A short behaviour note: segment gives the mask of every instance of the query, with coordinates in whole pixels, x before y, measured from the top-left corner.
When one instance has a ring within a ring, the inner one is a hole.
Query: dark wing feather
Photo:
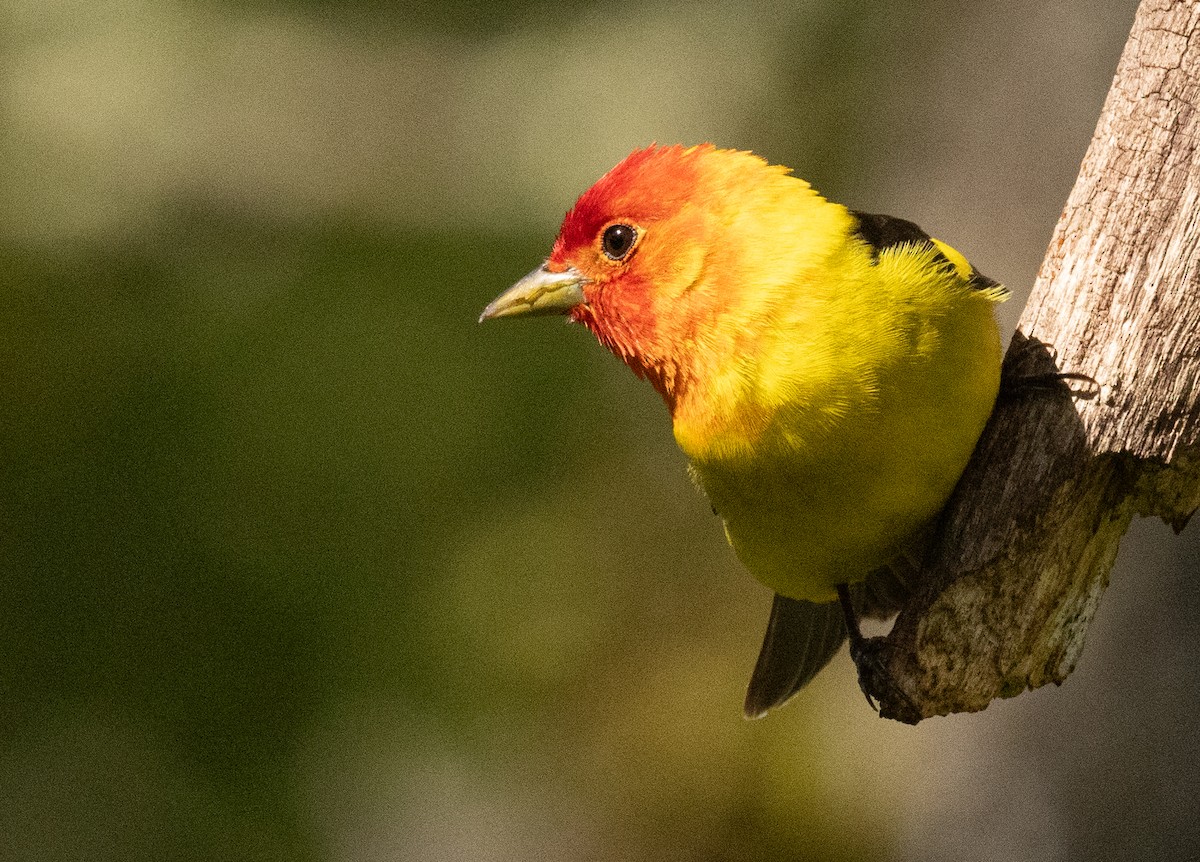
[[[879,253],[888,248],[903,244],[912,244],[936,249],[930,236],[913,222],[891,216],[854,211],[850,213],[856,220],[854,234],[871,248],[873,258],[878,258]]]
[[[940,252],[930,236],[913,222],[887,215],[850,211],[856,222],[852,233],[870,248],[873,260],[877,260],[880,253],[886,249],[903,244],[910,244],[929,248],[936,251],[935,260],[947,267],[953,268],[951,261]],[[969,273],[963,273],[972,289],[983,291],[1003,289],[1000,283],[980,273],[972,267]]]

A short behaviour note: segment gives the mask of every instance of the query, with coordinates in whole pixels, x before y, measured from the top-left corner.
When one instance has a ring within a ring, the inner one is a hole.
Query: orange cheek
[[[654,254],[648,254],[636,261],[639,281],[654,285],[654,296],[661,301],[670,304],[676,301],[699,283],[703,277],[706,257],[704,246],[696,242],[683,240],[668,248],[656,249]]]

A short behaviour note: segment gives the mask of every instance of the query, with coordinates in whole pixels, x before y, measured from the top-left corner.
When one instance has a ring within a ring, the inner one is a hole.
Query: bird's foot
[[[1090,376],[1073,372],[1049,372],[1016,377],[1006,377],[1002,379],[999,397],[1005,400],[1010,400],[1032,392],[1058,392],[1065,388],[1072,397],[1087,400],[1095,399],[1100,393],[1100,383]],[[1081,384],[1073,387],[1072,383]]]
[[[887,640],[882,637],[865,637],[861,632],[857,612],[853,605],[846,585],[838,585],[837,590],[845,617],[850,655],[856,667],[860,688],[872,709],[883,717],[896,719],[913,725],[922,717],[918,709],[888,668],[884,655]]]
[[[1005,357],[999,394],[999,401],[1010,401],[1022,396],[1032,394],[1065,393],[1074,398],[1089,400],[1099,397],[1102,388],[1100,382],[1086,374],[1058,370],[1059,353],[1053,346],[1017,332]]]
[[[895,719],[908,723],[916,723],[921,717],[920,712],[888,668],[883,655],[886,639],[882,637],[860,638],[850,640],[850,655],[856,667],[859,685],[869,705],[882,717]]]
[[[850,640],[850,656],[856,666],[859,686],[868,703],[874,711],[878,712],[879,708],[871,692],[878,690],[877,682],[888,675],[882,660],[882,649],[885,639],[877,637],[873,638],[857,637]]]

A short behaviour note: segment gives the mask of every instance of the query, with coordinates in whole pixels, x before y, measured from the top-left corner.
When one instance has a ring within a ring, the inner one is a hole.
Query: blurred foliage
[[[267,11],[296,11],[317,17],[369,26],[377,31],[427,29],[445,33],[452,32],[475,38],[493,37],[520,24],[534,19],[549,23],[570,17],[581,10],[597,6],[594,0],[506,0],[499,2],[484,0],[449,0],[437,3],[424,3],[413,0],[280,0],[249,0],[243,3],[232,0],[201,0],[205,3],[234,11],[258,10]],[[624,12],[622,3],[603,4],[616,19]]]
[[[60,732],[87,749],[66,749],[71,769],[108,771],[111,788],[98,775],[33,781],[60,816],[110,818],[91,827],[125,853],[132,838],[117,825],[126,815],[149,821],[149,847],[165,841],[193,858],[301,858],[315,852],[296,772],[309,735],[354,703],[382,701],[402,708],[412,764],[421,764],[421,733],[449,745],[489,774],[514,771],[520,781],[573,786],[579,798],[596,798],[623,827],[628,858],[708,857],[716,846],[750,859],[765,845],[785,859],[796,833],[761,809],[764,791],[746,793],[744,782],[766,780],[736,737],[736,700],[716,699],[704,715],[724,715],[726,758],[689,749],[695,738],[668,725],[649,737],[665,696],[686,712],[691,693],[668,678],[694,664],[704,626],[666,641],[675,654],[641,695],[591,690],[607,676],[595,664],[639,662],[642,651],[662,649],[651,592],[642,608],[617,592],[631,562],[614,561],[609,581],[579,584],[562,560],[590,552],[584,543],[539,555],[536,535],[608,517],[606,528],[652,546],[661,524],[632,525],[639,512],[610,513],[586,486],[572,510],[524,514],[529,533],[497,536],[496,508],[515,496],[534,500],[579,467],[562,449],[600,450],[615,420],[579,379],[595,346],[552,329],[498,329],[482,338],[474,322],[480,301],[538,257],[536,245],[509,238],[394,234],[348,224],[270,225],[196,209],[166,219],[158,236],[119,246],[76,249],[58,259],[8,248],[2,273],[11,295],[2,341],[9,421],[3,429],[6,575],[3,585],[2,673],[4,738],[35,739]],[[205,791],[158,799],[160,776],[142,774],[146,745],[164,748]],[[711,820],[698,836],[689,814],[705,799]],[[30,836],[17,808],[9,811],[8,833]],[[48,840],[33,855],[86,846]],[[700,625],[709,602],[702,597],[685,613]],[[17,797],[29,794],[19,772],[7,782]],[[69,800],[79,780],[98,797]],[[670,560],[656,560],[657,578],[670,572]],[[560,773],[568,750],[577,771]],[[675,772],[673,790],[657,783]],[[610,641],[622,629],[635,641]]]

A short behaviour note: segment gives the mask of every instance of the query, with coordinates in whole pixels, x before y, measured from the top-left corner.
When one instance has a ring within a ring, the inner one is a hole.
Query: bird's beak
[[[585,279],[576,269],[570,267],[561,272],[551,272],[543,265],[517,282],[488,305],[480,316],[480,322],[490,319],[503,317],[560,314],[566,314],[586,300],[582,289]]]

